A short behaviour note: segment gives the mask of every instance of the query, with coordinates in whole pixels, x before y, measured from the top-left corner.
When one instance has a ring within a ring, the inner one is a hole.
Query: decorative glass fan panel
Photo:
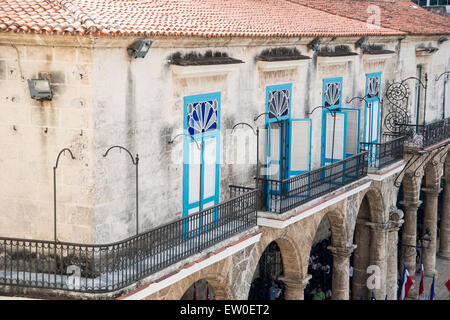
[[[325,86],[325,106],[329,107],[336,106],[340,105],[341,93],[341,83],[339,82],[335,82],[331,83],[327,83]]]
[[[268,114],[269,119],[274,119],[290,115],[289,114],[290,89],[271,91],[268,94],[268,110],[269,116]]]
[[[211,100],[207,101],[192,103],[187,104],[187,128],[190,135],[194,135],[199,133],[206,132],[214,130],[218,128],[218,100]]]
[[[379,97],[380,89],[380,77],[376,76],[377,77],[369,77],[368,79],[367,92],[368,98],[374,98]]]

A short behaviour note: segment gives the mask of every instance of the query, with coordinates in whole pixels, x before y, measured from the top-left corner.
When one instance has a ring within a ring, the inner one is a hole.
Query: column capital
[[[436,196],[437,197],[442,190],[442,188],[438,187],[426,187],[424,188],[421,189],[426,193],[426,195]]]
[[[358,246],[354,244],[349,247],[340,247],[328,246],[327,249],[329,249],[332,253],[334,257],[349,258],[350,256],[356,248]]]
[[[278,277],[278,280],[282,281],[284,283],[289,287],[291,288],[304,289],[312,277],[312,275],[308,274],[303,278],[292,277],[286,276],[282,276]]]
[[[382,223],[370,222],[366,222],[366,225],[370,227],[372,230],[379,231],[387,231],[392,227],[390,222]]]
[[[400,201],[400,204],[404,206],[405,208],[409,208],[416,209],[422,204],[422,202],[421,200],[415,201],[408,201],[402,200],[404,201]]]
[[[389,226],[389,231],[399,231],[399,229],[400,229],[404,222],[404,221],[405,220],[401,219],[396,221],[391,220],[389,223],[390,227]]]

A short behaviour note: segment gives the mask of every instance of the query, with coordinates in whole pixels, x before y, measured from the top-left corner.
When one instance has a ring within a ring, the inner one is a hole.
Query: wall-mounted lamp
[[[310,50],[314,51],[317,51],[322,41],[322,38],[318,37],[316,38],[314,38],[310,43],[309,42],[307,46]]]
[[[366,36],[361,37],[355,44],[357,48],[358,46],[362,51],[363,49],[363,51],[367,49],[367,45],[368,37]]]
[[[47,79],[29,79],[28,82],[31,98],[38,100],[51,100],[53,95],[50,84],[50,81]]]
[[[127,48],[128,54],[134,58],[144,58],[148,52],[153,42],[152,40],[137,40]]]

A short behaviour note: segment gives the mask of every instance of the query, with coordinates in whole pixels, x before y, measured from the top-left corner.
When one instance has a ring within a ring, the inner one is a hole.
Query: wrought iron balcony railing
[[[329,165],[280,181],[262,178],[258,178],[258,188],[260,192],[261,206],[260,210],[276,213],[283,213],[344,186],[362,178],[367,175],[368,165],[368,152],[365,151]]]
[[[389,141],[380,143],[369,143],[365,142],[361,143],[362,150],[368,151],[368,167],[372,169],[381,169],[395,162],[399,161],[403,159],[404,141],[405,143],[406,137],[402,136]]]
[[[405,143],[405,147],[409,148],[418,149],[422,149],[439,143],[450,138],[450,118],[446,118],[444,119],[435,121],[425,125],[401,124],[400,127],[401,129],[399,134],[404,135],[408,135],[409,139]]]
[[[0,285],[55,289],[91,293],[111,292],[121,289],[200,251],[256,225],[257,191],[245,187],[234,197],[217,205],[119,242],[102,245],[89,245],[73,243],[7,238],[0,238]]]

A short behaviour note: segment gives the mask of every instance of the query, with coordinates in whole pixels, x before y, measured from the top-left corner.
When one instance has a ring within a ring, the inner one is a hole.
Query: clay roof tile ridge
[[[52,0],[54,3],[60,7],[68,12],[73,18],[81,23],[83,28],[90,32],[97,32],[98,30],[97,25],[91,17],[86,13],[78,6],[74,4],[69,0]]]

